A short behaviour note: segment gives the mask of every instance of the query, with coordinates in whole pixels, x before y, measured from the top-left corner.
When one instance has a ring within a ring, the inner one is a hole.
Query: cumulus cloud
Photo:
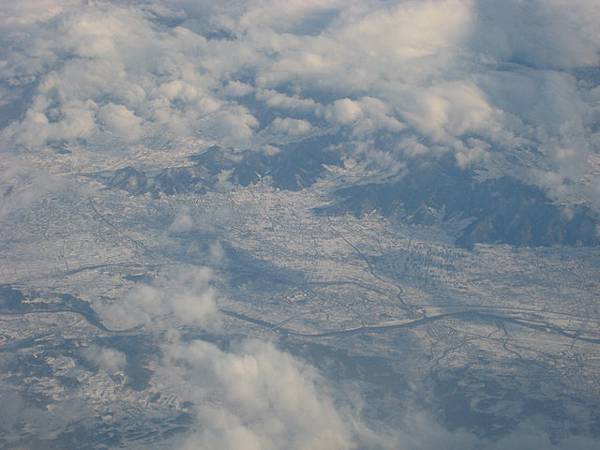
[[[0,132],[0,218],[64,185],[31,163],[50,149],[76,143],[100,154],[105,149],[92,143],[121,141],[124,160],[134,143],[156,151],[165,140],[175,143],[196,139],[274,154],[287,142],[313,134],[335,132],[343,141],[336,147],[346,160],[397,173],[406,167],[405,160],[453,154],[459,167],[494,168],[497,173],[520,176],[560,199],[576,192],[599,208],[598,157],[600,150],[600,94],[597,71],[600,64],[600,3],[596,0],[397,0],[236,0],[225,2],[206,0],[147,0],[82,2],[75,0],[24,0],[0,4],[0,91],[3,128]],[[112,327],[145,326],[147,331],[168,336],[160,363],[164,376],[181,383],[192,396],[200,422],[183,444],[183,448],[344,449],[356,446],[354,416],[341,411],[316,370],[267,342],[242,341],[230,349],[181,337],[181,327],[219,330],[219,294],[214,287],[215,275],[209,268],[182,268],[161,274],[153,283],[136,285],[122,300],[103,309],[102,314]],[[436,448],[455,441],[455,448],[482,448],[470,434],[429,433],[430,424],[413,426],[418,436],[405,433],[381,445],[396,448]],[[170,227],[170,232],[211,231],[232,220],[233,210],[213,210],[202,216],[185,206],[178,211]],[[126,357],[113,349],[91,347],[84,354],[109,374],[123,369]],[[85,166],[84,155],[63,156],[58,167]],[[222,260],[225,251],[218,243],[208,249],[212,261]],[[229,170],[220,174],[218,189],[230,189]],[[537,440],[549,445],[544,435]]]
[[[302,98],[298,96],[284,94],[275,90],[267,89],[261,89],[256,92],[256,99],[265,103],[266,106],[273,109],[290,110],[296,112],[303,112],[310,113],[315,111],[320,106],[315,100],[308,98]]]
[[[307,121],[302,119],[284,118],[277,118],[273,120],[270,126],[273,132],[277,133],[281,133],[289,136],[296,137],[305,135],[310,132],[312,128],[310,123]]]
[[[238,80],[232,80],[227,83],[220,91],[228,97],[241,97],[250,94],[254,91],[254,87],[246,83],[244,83]]]
[[[166,356],[165,367],[177,368],[196,405],[201,427],[186,437],[181,449],[208,449],[219,448],[232,450],[245,449],[325,449],[330,450],[354,448],[353,437],[349,427],[324,388],[325,384],[314,369],[268,343],[254,340],[243,341],[232,351],[225,352],[213,344],[200,341],[184,342],[178,340],[167,345],[163,350]]]
[[[0,219],[20,209],[25,208],[45,197],[47,194],[64,189],[67,183],[62,179],[37,168],[24,165],[20,160],[10,155],[5,155],[3,160],[0,163]]]
[[[326,118],[340,124],[350,124],[356,121],[362,115],[362,109],[358,103],[347,98],[336,100],[328,109],[325,114]]]
[[[103,106],[99,111],[99,120],[106,126],[108,130],[127,141],[133,141],[140,138],[142,135],[141,119],[123,105],[116,105],[111,103]]]
[[[83,350],[82,354],[86,360],[95,366],[111,374],[114,374],[118,372],[122,372],[125,368],[127,360],[125,354],[115,349],[96,346],[97,345],[93,345]]]
[[[80,0],[66,0],[62,1],[56,0],[24,0],[19,2],[4,2],[0,11],[0,24],[10,27],[26,26],[38,22],[46,21],[51,19],[71,8],[80,5]]]
[[[44,13],[27,1],[3,8],[3,72],[13,86],[34,86],[32,98],[21,118],[1,132],[6,146],[38,147],[60,141],[85,141],[109,134],[127,143],[175,140],[198,137],[228,146],[261,149],[330,125],[349,128],[365,147],[375,132],[385,133],[385,147],[379,142],[373,152],[352,155],[360,159],[383,151],[401,167],[403,158],[440,155],[440,147],[456,155],[457,166],[506,167],[506,161],[523,161],[510,173],[534,182],[560,197],[575,190],[589,202],[594,201],[589,180],[590,157],[598,152],[599,141],[595,125],[600,115],[594,78],[580,80],[581,68],[598,67],[600,51],[598,3],[592,0],[508,1],[500,3],[491,0],[307,1],[248,1],[216,2],[183,0],[91,3],[47,0]],[[559,174],[552,187],[535,173],[531,169]]]
[[[547,433],[536,428],[529,423],[524,423],[511,433],[505,436],[494,439],[480,437],[463,429],[449,431],[442,426],[433,418],[425,412],[416,410],[406,414],[405,418],[393,429],[378,436],[380,445],[384,448],[404,450],[433,450],[442,448],[446,450],[498,450],[507,449],[526,450],[537,449],[560,450],[581,450],[594,448],[595,440],[589,436],[568,437],[557,442]]]
[[[228,349],[223,349],[214,344],[202,340],[185,338],[181,327],[187,326],[219,333],[220,316],[216,306],[219,296],[212,284],[214,273],[205,267],[163,275],[152,284],[137,284],[121,302],[105,311],[104,318],[114,325],[123,317],[134,318],[132,323],[146,323],[148,331],[154,333],[160,343],[161,356],[156,367],[156,377],[161,382],[176,388],[181,398],[192,402],[197,424],[173,445],[182,449],[209,449],[218,448],[234,450],[249,449],[273,450],[281,448],[338,450],[355,448],[356,438],[352,423],[356,419],[344,409],[339,409],[325,381],[315,368],[277,348],[270,342],[251,339],[234,340]],[[126,362],[125,356],[116,350],[94,346],[83,351],[84,357],[98,367],[112,374],[123,369]],[[210,250],[215,258],[222,257],[222,248],[215,242]]]
[[[478,1],[479,18],[478,37],[482,40],[473,44],[480,50],[484,51],[498,59],[511,60],[542,69],[566,69],[576,67],[597,65],[600,46],[600,36],[598,30],[599,19],[597,15],[600,11],[598,3],[593,0],[536,0],[525,2],[510,0],[501,5],[490,0]]]
[[[590,104],[589,88],[578,82],[569,70],[598,64],[597,5],[591,1],[512,2],[499,3],[485,0],[439,0],[427,1],[322,3],[310,4],[297,11],[296,21],[290,21],[291,12],[277,11],[277,4],[239,4],[216,7],[219,26],[228,27],[233,35],[245,34],[245,39],[238,45],[249,47],[263,56],[255,64],[258,98],[271,108],[284,109],[294,108],[307,114],[317,114],[335,124],[350,126],[357,132],[384,129],[400,134],[398,144],[417,139],[426,147],[444,146],[455,154],[458,166],[485,165],[518,152],[535,165],[561,174],[562,180],[550,192],[561,192],[586,173],[586,163],[598,147],[592,128],[597,107]],[[316,33],[306,34],[297,23],[320,15],[329,18]],[[537,179],[526,164],[512,172],[533,181]],[[360,98],[369,98],[372,103],[370,115]],[[421,148],[418,154],[439,154],[438,150],[426,152]],[[281,21],[275,26],[268,17],[278,17]],[[290,86],[292,95],[277,92]],[[325,102],[319,93],[326,97],[338,96]],[[491,156],[492,149],[502,150]]]
[[[140,283],[130,290],[126,296],[118,302],[105,306],[103,313],[104,317],[115,327],[130,327],[144,325],[152,327],[175,323],[176,324],[204,326],[215,325],[219,322],[217,308],[218,295],[216,290],[212,285],[214,275],[211,269],[203,267],[174,270],[160,277],[151,284]]]
[[[335,380],[326,381],[317,369],[266,341],[254,339],[233,339],[225,346],[185,336],[183,329],[187,326],[219,333],[219,313],[215,306],[220,294],[210,285],[215,276],[209,269],[193,269],[176,273],[163,274],[152,284],[137,284],[123,300],[123,308],[105,316],[114,324],[115,316],[133,316],[152,326],[148,329],[159,339],[160,357],[154,366],[157,386],[166,385],[189,403],[197,422],[186,432],[173,438],[168,445],[182,450],[222,448],[231,450],[270,449],[353,449],[357,448],[419,450],[440,448],[457,449],[546,448],[560,449],[575,448],[588,448],[592,441],[586,437],[572,437],[554,444],[547,434],[527,425],[498,440],[481,438],[465,430],[449,431],[424,412],[407,410],[402,415],[402,421],[393,429],[381,423],[377,432],[369,427],[360,416],[360,403],[351,398],[338,398],[348,393],[335,385]],[[123,371],[127,362],[125,355],[111,348],[91,346],[81,353],[91,363],[110,374]],[[214,253],[223,251],[214,243]]]
[[[256,122],[241,106],[218,100],[216,90],[219,80],[212,77],[203,66],[204,58],[198,59],[197,55],[207,52],[205,39],[183,28],[172,29],[155,27],[145,12],[133,6],[99,3],[66,9],[58,22],[35,23],[35,27],[29,30],[34,39],[30,43],[38,53],[43,48],[45,53],[36,57],[43,60],[38,72],[32,74],[38,80],[32,103],[23,119],[4,131],[4,136],[20,144],[31,147],[41,146],[51,141],[87,139],[96,134],[110,133],[128,142],[147,136],[152,137],[162,133],[189,136],[203,129],[226,141],[230,138],[237,143],[249,137]],[[7,70],[17,79],[32,69],[23,67],[22,54],[4,51]]]
[[[194,229],[194,220],[191,215],[190,208],[186,206],[182,206],[177,212],[170,226],[169,227],[169,231],[178,232],[185,232],[190,231]]]

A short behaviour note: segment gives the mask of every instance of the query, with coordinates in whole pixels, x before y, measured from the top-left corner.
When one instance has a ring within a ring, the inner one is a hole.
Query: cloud
[[[565,69],[598,64],[598,52],[600,48],[600,35],[598,31],[600,7],[594,0],[536,0],[525,2],[510,0],[501,5],[491,0],[478,1],[479,20],[477,37],[482,40],[473,43],[479,51],[485,51],[496,59],[511,60],[541,69]]]
[[[169,227],[169,231],[178,232],[185,232],[190,231],[194,229],[194,221],[191,215],[189,207],[184,205],[177,212],[170,226]]]
[[[256,99],[265,103],[266,106],[273,109],[290,110],[296,112],[313,113],[320,105],[315,100],[308,98],[302,98],[298,96],[290,96],[275,90],[265,89],[261,89],[256,92]]]
[[[127,141],[134,141],[138,139],[142,136],[142,123],[141,119],[123,105],[116,105],[111,103],[103,106],[99,111],[99,119],[101,123],[105,125],[107,129],[121,138]]]
[[[213,344],[201,341],[184,342],[178,340],[162,348],[166,356],[165,367],[177,368],[196,405],[200,428],[186,437],[181,449],[260,449],[264,450],[284,448],[295,449],[325,449],[330,450],[354,448],[353,437],[345,418],[337,411],[333,401],[324,388],[325,384],[314,369],[268,343],[254,340],[246,340],[237,345],[233,351],[223,351]]]
[[[145,325],[152,329],[156,327],[173,326],[172,324],[204,326],[216,326],[218,322],[218,314],[217,307],[218,295],[216,289],[212,285],[214,275],[211,269],[205,267],[174,270],[160,277],[151,284],[137,283],[122,300],[103,307],[102,315],[112,326],[126,328]]]
[[[291,137],[322,129],[337,125],[351,130],[351,138],[363,142],[346,146],[348,150],[375,145],[374,151],[354,154],[355,159],[386,152],[388,157],[365,162],[371,165],[392,157],[400,168],[405,158],[439,156],[441,147],[455,154],[458,166],[493,169],[512,165],[510,174],[534,182],[565,201],[573,192],[593,203],[589,161],[600,145],[595,126],[600,115],[594,81],[581,81],[578,70],[599,65],[600,48],[598,3],[592,0],[506,1],[501,4],[491,0],[408,0],[385,2],[374,0],[332,0],[280,2],[275,1],[215,2],[189,0],[86,3],[46,1],[48,13],[37,10],[30,1],[4,8],[3,71],[13,85],[34,86],[32,99],[22,117],[1,132],[6,147],[17,145],[36,148],[62,141],[100,141],[114,137],[126,143],[141,141],[150,146],[157,142],[200,138],[227,146],[261,149],[267,144],[277,148]],[[542,181],[531,169],[560,174],[554,186]],[[409,142],[419,142],[422,147],[400,151]],[[373,133],[386,133],[374,143]]]
[[[307,121],[302,119],[284,118],[275,118],[270,125],[271,130],[275,133],[282,134],[293,137],[297,137],[305,135],[309,133],[312,128],[311,124]]]
[[[70,184],[63,179],[36,168],[25,165],[17,158],[11,155],[3,155],[4,157],[0,164],[0,219],[2,219],[10,214],[27,207],[42,199],[50,193],[62,190]]]
[[[363,0],[341,3],[336,1],[314,2],[284,8],[275,2],[233,2],[212,7],[193,7],[189,1],[177,3],[192,17],[198,17],[239,37],[227,45],[254,55],[253,68],[258,100],[268,107],[324,118],[330,123],[350,127],[354,137],[384,130],[392,133],[386,148],[377,148],[395,158],[438,155],[441,145],[456,155],[457,165],[481,167],[508,165],[504,159],[528,161],[520,167],[513,167],[510,174],[537,183],[531,167],[561,174],[562,181],[554,186],[538,183],[552,194],[566,199],[574,189],[593,203],[593,198],[581,180],[588,173],[590,156],[599,149],[593,126],[599,114],[590,91],[595,87],[580,83],[571,70],[599,65],[598,2],[586,0],[567,2],[563,0],[523,2],[510,0],[501,4],[490,0],[445,0],[380,2]],[[399,146],[418,141],[430,151],[393,152],[390,140]],[[374,154],[361,152],[362,158]],[[318,16],[321,26],[314,27]]]
[[[221,295],[210,285],[216,275],[208,269],[184,270],[175,273],[163,273],[153,284],[137,284],[123,300],[124,308],[115,312],[119,315],[143,317],[147,329],[159,344],[160,354],[153,364],[153,387],[160,390],[162,385],[188,402],[196,422],[188,431],[171,439],[168,445],[181,450],[222,448],[231,450],[320,449],[327,450],[364,448],[375,449],[426,450],[440,448],[462,450],[514,448],[585,449],[594,441],[587,437],[570,437],[554,443],[545,432],[525,423],[517,430],[497,440],[481,438],[465,430],[449,431],[423,411],[405,406],[401,421],[392,429],[389,424],[378,423],[374,429],[361,415],[361,406],[368,398],[361,399],[356,391],[349,396],[348,387],[342,389],[337,380],[326,380],[316,368],[267,341],[247,338],[228,339],[226,343],[217,344],[188,336],[183,330],[192,325],[195,331],[206,330],[217,335],[222,332],[220,315],[215,305]],[[113,374],[123,370],[126,363],[125,355],[113,349],[93,346],[83,351],[86,358],[99,368]],[[114,317],[109,314],[106,318],[114,322]]]
[[[117,304],[104,311],[103,317],[113,326],[123,317],[133,318],[133,323],[145,323],[147,332],[151,332],[158,339],[161,355],[155,366],[155,385],[175,387],[182,399],[192,402],[197,424],[173,446],[183,449],[209,449],[218,448],[234,450],[248,449],[275,450],[280,448],[338,450],[356,448],[356,438],[352,423],[357,420],[345,409],[339,409],[326,382],[314,367],[279,349],[270,342],[253,339],[234,339],[226,350],[203,340],[186,338],[181,327],[192,326],[219,334],[221,318],[216,306],[220,296],[212,284],[215,274],[206,268],[184,270],[180,269],[175,273],[164,274],[151,284],[138,284]],[[124,355],[115,350],[94,346],[84,350],[84,356],[95,365],[110,373],[122,370],[126,362]],[[222,257],[222,249],[216,242],[210,249],[213,258]]]
[[[129,143],[144,136],[153,137],[166,133],[187,137],[201,130],[225,141],[230,140],[237,144],[251,136],[257,121],[242,106],[219,99],[216,87],[220,83],[203,70],[202,59],[191,58],[192,54],[208,53],[205,39],[183,28],[171,29],[154,26],[145,12],[137,8],[106,3],[98,3],[65,10],[59,22],[37,23],[31,30],[33,51],[44,49],[42,66],[34,75],[38,80],[32,103],[21,121],[3,132],[5,137],[28,147],[40,147],[51,141],[74,141],[109,133]],[[23,77],[21,54],[7,52],[5,62],[15,77]]]
[[[325,113],[325,117],[329,120],[344,125],[350,124],[358,120],[362,113],[362,109],[359,103],[347,98],[344,99],[336,100],[328,109]]]
[[[493,439],[480,437],[463,429],[451,431],[447,430],[428,414],[422,411],[415,410],[407,413],[399,424],[392,430],[388,430],[378,436],[382,448],[392,448],[402,450],[433,450],[442,448],[446,450],[498,450],[507,449],[526,450],[537,449],[560,450],[587,450],[595,447],[596,443],[594,438],[588,436],[568,437],[557,441],[547,433],[536,428],[529,423],[522,423],[516,430],[505,436]]]
[[[30,448],[23,440],[23,424],[27,425],[27,432],[36,436],[37,442],[41,442],[53,440],[67,427],[75,421],[80,421],[82,417],[97,414],[84,402],[77,400],[56,401],[44,407],[31,401],[31,399],[10,390],[1,390],[0,395],[5,404],[0,410],[0,430],[3,436],[3,445],[9,449]]]
[[[55,0],[24,0],[17,2],[4,2],[0,11],[0,24],[9,27],[27,26],[34,23],[47,21],[59,15],[69,9],[78,6],[81,2],[78,0],[65,0],[61,1]]]
[[[127,361],[125,354],[115,349],[95,346],[97,345],[93,345],[82,350],[82,354],[86,360],[95,366],[111,374],[114,374],[118,372],[122,372],[125,368]]]
[[[232,80],[227,83],[221,91],[225,96],[230,97],[241,97],[249,94],[254,91],[254,87],[246,83],[244,83],[238,80]]]
[[[346,161],[354,161],[378,174],[406,170],[406,160],[452,154],[460,168],[491,169],[499,175],[519,176],[542,187],[557,199],[570,199],[575,193],[599,209],[600,95],[597,72],[600,52],[600,5],[597,0],[406,0],[238,0],[219,2],[210,0],[132,1],[21,0],[0,5],[0,107],[6,112],[6,125],[0,132],[0,217],[5,217],[55,191],[73,186],[52,173],[88,166],[86,151],[56,156],[56,149],[80,145],[101,160],[107,147],[127,161],[135,144],[157,153],[165,140],[174,145],[196,140],[275,154],[290,140],[317,133],[336,133],[342,142],[336,147]],[[135,285],[122,299],[101,309],[104,318],[113,328],[139,326],[152,335],[167,336],[159,369],[165,379],[178,382],[193,399],[199,419],[196,431],[189,434],[182,448],[339,449],[354,448],[370,432],[353,413],[340,408],[333,388],[329,389],[317,370],[268,342],[242,339],[229,348],[182,336],[182,327],[222,332],[215,272],[207,267],[178,267],[160,274],[153,283]],[[430,421],[416,417],[396,436],[392,431],[375,446],[394,448],[500,448],[534,442],[552,449],[547,436],[516,436],[484,444],[468,433],[449,433]],[[215,209],[201,213],[182,206],[168,230],[172,232],[213,231],[230,222],[236,210]],[[89,347],[85,352],[90,361],[110,373],[122,370],[127,358],[113,348]],[[207,253],[216,263],[224,257],[223,247],[213,242]],[[219,190],[231,189],[228,170],[219,176]],[[112,149],[114,139],[125,144]]]

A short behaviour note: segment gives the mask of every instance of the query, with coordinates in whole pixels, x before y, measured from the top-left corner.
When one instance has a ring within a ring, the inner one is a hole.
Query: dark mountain
[[[502,243],[520,246],[549,246],[553,245],[592,246],[600,244],[598,231],[599,215],[583,204],[573,207],[568,211],[551,200],[542,190],[511,177],[505,177],[481,181],[477,180],[474,172],[461,170],[449,161],[430,162],[410,167],[402,177],[393,181],[352,186],[340,189],[335,193],[339,201],[316,212],[323,214],[337,214],[349,212],[358,216],[376,209],[385,216],[399,215],[417,223],[429,225],[454,219],[472,219],[456,238],[457,245],[471,249],[475,243]]]
[[[337,152],[328,148],[336,139],[326,136],[306,139],[302,141],[285,145],[278,154],[270,155],[250,150],[241,152],[214,146],[200,154],[189,157],[191,165],[166,168],[150,174],[132,167],[126,167],[115,171],[98,174],[97,178],[107,187],[125,190],[133,195],[141,195],[150,193],[156,196],[162,193],[169,195],[181,193],[203,193],[215,187],[218,182],[218,176],[224,171],[231,171],[229,181],[236,185],[246,186],[256,182],[263,177],[270,176],[274,186],[286,190],[296,191],[309,186],[322,176],[325,164],[329,165],[340,164],[341,160]]]

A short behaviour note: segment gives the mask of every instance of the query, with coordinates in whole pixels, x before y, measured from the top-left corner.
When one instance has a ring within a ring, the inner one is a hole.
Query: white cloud
[[[256,92],[256,98],[266,104],[269,108],[287,110],[308,113],[313,112],[318,108],[319,104],[312,99],[308,98],[301,98],[298,96],[290,96],[274,90],[266,89],[261,89]]]
[[[270,125],[271,131],[278,134],[282,134],[294,137],[302,136],[308,134],[312,130],[312,126],[308,121],[300,119],[286,118],[275,118]]]
[[[122,105],[117,105],[110,103],[100,108],[98,116],[100,121],[106,126],[108,130],[127,141],[133,141],[140,138],[142,135],[142,120],[131,111]]]
[[[201,427],[187,437],[182,449],[211,449],[218,448],[231,450],[246,449],[276,450],[281,448],[296,449],[317,449],[330,450],[354,448],[353,438],[349,425],[336,409],[333,401],[324,389],[324,383],[314,369],[268,343],[251,340],[244,341],[233,351],[223,351],[213,344],[201,341],[183,342],[178,340],[165,346],[162,352],[166,355],[165,368],[175,368],[181,377],[182,389],[188,389],[196,405]]]
[[[441,153],[434,146],[444,146],[455,153],[458,165],[485,165],[517,150],[528,163],[510,172],[534,179],[528,167],[545,165],[569,181],[565,190],[592,191],[579,185],[588,176],[589,160],[600,144],[593,131],[600,109],[590,86],[577,81],[570,69],[597,65],[600,49],[598,4],[593,0],[535,0],[531,2],[479,0],[440,0],[381,2],[374,0],[332,0],[280,2],[274,1],[216,2],[184,0],[85,4],[45,1],[49,13],[39,13],[30,1],[4,9],[4,43],[20,42],[21,51],[3,50],[2,70],[14,84],[38,83],[32,100],[21,120],[1,132],[8,148],[14,143],[35,148],[54,141],[87,140],[108,133],[126,142],[146,137],[176,140],[196,137],[242,148],[263,148],[266,141],[275,148],[291,134],[300,135],[308,129],[303,120],[318,128],[315,118],[351,129],[353,138],[369,140],[374,132],[390,133],[399,148],[411,135],[430,151],[395,152],[378,148],[394,158]],[[257,119],[264,116],[262,109],[285,111],[287,116],[266,127]],[[177,17],[180,27],[161,26],[157,17]],[[209,39],[211,32],[225,33],[226,38]],[[258,104],[248,104],[247,96],[253,93]],[[474,138],[482,144],[474,146],[468,141]],[[490,159],[490,149],[501,149]]]
[[[103,315],[108,322],[114,327],[131,327],[141,325],[147,325],[151,327],[161,327],[171,323],[187,325],[208,326],[216,326],[218,322],[217,302],[218,298],[217,292],[211,283],[214,275],[211,269],[203,267],[201,268],[180,268],[172,272],[166,273],[152,284],[138,284],[123,298],[119,302],[108,305],[104,308]]]
[[[0,4],[0,61],[2,106],[24,111],[0,132],[2,167],[0,175],[0,218],[64,185],[33,167],[29,156],[43,154],[49,144],[116,138],[129,142],[199,138],[226,146],[254,148],[274,155],[290,137],[302,137],[321,127],[342,128],[344,141],[338,146],[348,160],[400,172],[405,160],[453,152],[459,167],[493,164],[496,158],[519,156],[523,166],[508,165],[509,174],[520,174],[560,199],[577,187],[599,208],[600,186],[588,162],[599,150],[600,88],[578,77],[576,69],[598,67],[600,47],[600,3],[596,0],[390,0],[240,0],[217,2],[208,0],[130,1],[24,0]],[[353,416],[338,409],[317,371],[266,342],[246,341],[227,351],[205,342],[182,340],[177,331],[183,326],[218,330],[220,297],[214,286],[214,273],[208,268],[177,269],[161,275],[153,284],[138,284],[121,301],[102,311],[113,328],[140,325],[172,338],[164,345],[163,376],[182,383],[195,401],[202,427],[188,437],[187,448],[334,449],[352,448],[355,442]],[[199,213],[184,206],[176,215],[170,231],[213,230],[231,221],[237,212],[227,209]],[[88,357],[109,373],[123,369],[125,356],[112,349],[90,348]],[[393,445],[419,449],[429,428],[418,424]],[[450,442],[475,446],[472,436],[432,434],[426,445],[436,448]],[[222,246],[213,243],[209,249],[210,260],[218,262],[225,256]],[[219,189],[231,188],[228,170],[219,175]],[[32,97],[9,95],[13,89],[29,89]],[[167,17],[177,18],[178,26],[166,25]],[[385,147],[376,141],[381,136],[387,139]]]
[[[213,242],[209,247],[209,254],[210,260],[214,263],[218,264],[218,263],[222,262],[225,257],[225,250],[222,245],[218,242]]]
[[[42,146],[50,140],[71,140],[85,138],[105,130],[127,141],[136,140],[145,134],[151,136],[170,133],[184,138],[202,130],[207,133],[217,133],[216,137],[238,143],[251,137],[257,121],[240,106],[218,100],[216,88],[219,84],[203,67],[205,62],[210,65],[212,60],[191,56],[209,52],[204,38],[185,29],[165,29],[154,26],[144,12],[138,8],[99,3],[68,10],[57,24],[49,23],[35,26],[31,31],[37,39],[28,44],[43,48],[47,54],[42,55],[48,68],[40,68],[36,75],[39,80],[34,101],[21,123],[5,134],[28,146]],[[8,69],[20,72],[21,55],[8,53]],[[59,55],[70,55],[63,65],[54,63]],[[48,43],[45,35],[52,36]]]
[[[192,402],[198,425],[172,446],[183,449],[209,449],[218,448],[234,450],[248,449],[275,450],[282,448],[305,450],[311,449],[338,450],[356,448],[355,418],[346,410],[338,407],[325,382],[316,369],[265,341],[246,339],[233,343],[227,351],[205,341],[183,338],[181,331],[181,325],[218,332],[221,319],[216,307],[219,295],[211,284],[215,274],[207,268],[190,269],[182,272],[181,268],[175,273],[164,274],[152,284],[137,284],[121,303],[107,309],[103,315],[113,327],[123,317],[133,318],[131,324],[143,322],[151,326],[146,329],[160,337],[161,358],[156,367],[155,386],[166,385],[183,399]],[[124,355],[111,349],[92,347],[84,351],[85,357],[97,366],[112,374],[122,369],[126,362]],[[215,242],[210,249],[212,259],[223,258],[223,248]]]
[[[200,122],[202,129],[206,130],[204,135],[220,140],[220,142],[228,146],[230,145],[238,147],[242,147],[251,141],[255,129],[259,124],[256,118],[243,106],[236,105],[229,108],[220,110],[215,113],[203,118]]]
[[[362,109],[359,103],[345,97],[344,99],[336,100],[328,109],[324,114],[327,119],[339,124],[346,125],[353,123],[362,115]]]
[[[18,159],[10,155],[4,155],[2,161],[0,161],[0,220],[14,212],[28,207],[48,194],[52,192],[59,191],[69,185],[65,180],[36,168],[26,166]]]
[[[228,82],[221,91],[225,96],[230,97],[241,97],[249,94],[254,91],[254,87],[246,83],[241,82],[237,80],[233,80]]]
[[[478,2],[479,16],[477,39],[474,44],[479,51],[484,52],[497,59],[510,60],[543,69],[564,69],[598,64],[598,52],[600,48],[600,7],[595,0],[535,0],[524,2],[517,0],[509,0],[501,4],[490,0],[482,0]]]
[[[194,229],[194,221],[192,217],[190,212],[190,208],[184,205],[177,212],[170,226],[169,227],[169,231],[178,232],[186,232],[190,231]]]
[[[324,107],[317,108],[317,115],[323,117],[329,122],[336,125],[351,127],[353,135],[367,135],[382,131],[398,133],[406,129],[406,125],[399,120],[390,104],[380,99],[366,96],[355,100],[347,98],[339,99]]]
[[[125,368],[127,362],[126,355],[122,352],[112,348],[102,347],[93,345],[83,349],[82,354],[87,360],[95,366],[111,374],[122,372]]]
[[[47,21],[63,13],[67,10],[78,6],[81,2],[78,0],[22,0],[18,2],[3,2],[0,11],[0,24],[7,27],[27,26],[37,22]]]

